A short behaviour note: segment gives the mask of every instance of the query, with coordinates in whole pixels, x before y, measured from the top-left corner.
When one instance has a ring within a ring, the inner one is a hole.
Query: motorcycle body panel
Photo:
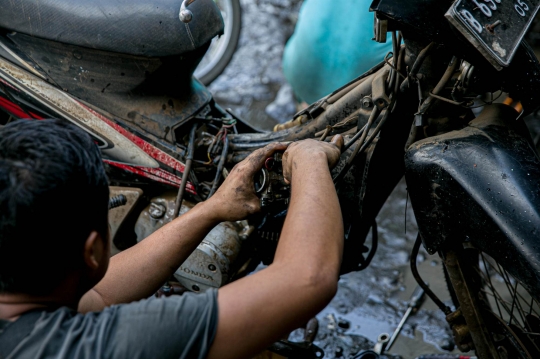
[[[182,0],[154,0],[150,1],[138,0],[19,0],[17,1],[3,1],[0,16],[0,27],[12,31],[60,43],[70,44],[87,48],[148,57],[163,57],[187,53],[197,49],[208,43],[215,36],[223,34],[224,25],[220,10],[212,0],[203,0],[191,1],[187,8],[193,13],[191,21],[185,23],[178,19]]]
[[[9,35],[19,51],[33,60],[35,65],[45,73],[51,82],[69,93],[114,115],[130,123],[141,131],[164,139],[171,143],[175,143],[174,130],[199,111],[211,101],[212,97],[208,90],[192,77],[193,72],[206,50],[206,46],[187,54],[163,58],[152,58],[101,51],[39,39],[20,34]]]
[[[513,108],[500,104],[487,106],[483,112],[464,129],[418,141],[407,150],[405,160],[407,186],[424,245],[428,252],[434,253],[445,246],[466,242],[492,256],[534,293],[540,291],[540,159],[527,138],[528,132],[516,121],[517,113]]]
[[[94,139],[100,148],[105,162],[134,176],[139,176],[151,181],[177,187],[181,182],[180,178],[185,166],[179,159],[180,155],[179,151],[163,142],[151,141],[147,136],[137,135],[120,121],[112,116],[107,115],[54,86],[42,79],[29,73],[5,60],[0,58],[0,107],[17,118],[29,118],[40,119],[48,117],[60,118],[71,122],[88,132]],[[188,183],[186,188],[188,192],[195,194],[195,189],[192,184]]]

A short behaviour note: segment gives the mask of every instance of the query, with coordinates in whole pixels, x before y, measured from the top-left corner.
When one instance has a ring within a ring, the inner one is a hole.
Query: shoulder
[[[115,305],[105,309],[102,313],[106,314],[109,310],[115,312],[116,320],[118,320],[132,323],[141,320],[152,322],[162,322],[164,315],[168,320],[196,316],[217,314],[217,290],[209,290],[200,294],[190,293],[186,293],[180,296],[174,296],[162,298],[150,298],[129,304]],[[119,322],[117,324],[125,324]]]
[[[51,312],[41,314],[32,331],[14,350],[9,358],[24,358],[28,357],[39,358],[52,357],[60,359],[75,358],[174,358],[204,358],[217,330],[217,290],[211,290],[201,294],[187,294],[165,298],[151,298],[132,303],[111,306],[102,311],[83,314],[64,308]]]

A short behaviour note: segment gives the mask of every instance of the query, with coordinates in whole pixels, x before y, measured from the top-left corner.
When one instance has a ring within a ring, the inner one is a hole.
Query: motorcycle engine
[[[242,246],[242,242],[246,239],[251,231],[246,222],[223,222],[216,226],[204,239],[194,251],[173,275],[184,287],[196,292],[203,291],[209,288],[218,288],[229,282],[237,258]],[[149,205],[142,211],[135,225],[135,232],[138,243],[163,226],[171,221],[174,211],[176,193],[170,192],[151,200]],[[184,199],[180,214],[182,214],[193,208],[195,204]]]

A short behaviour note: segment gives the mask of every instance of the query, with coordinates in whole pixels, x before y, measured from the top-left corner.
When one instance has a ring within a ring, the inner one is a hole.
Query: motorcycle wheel
[[[237,47],[240,35],[241,27],[241,11],[240,0],[214,0],[220,9],[224,20],[224,34],[219,37],[214,38],[208,50],[195,71],[194,76],[206,86],[207,86],[221,74],[229,63]]]
[[[449,288],[455,292],[459,305],[471,334],[478,357],[482,359],[495,357],[486,348],[493,348],[500,359],[529,359],[540,358],[540,303],[538,299],[540,293],[531,293],[499,263],[488,255],[475,249],[468,249],[461,251],[457,251],[453,254],[445,253],[445,262],[449,263],[447,258],[454,256],[459,271],[467,277],[460,277],[456,272],[456,267],[448,266],[449,276],[453,288]],[[471,316],[477,316],[471,320]]]

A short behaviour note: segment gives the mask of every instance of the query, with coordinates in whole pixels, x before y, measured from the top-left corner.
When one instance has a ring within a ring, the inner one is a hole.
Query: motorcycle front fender
[[[499,104],[487,106],[482,113],[465,128],[416,142],[406,152],[405,161],[407,185],[423,243],[429,253],[434,253],[445,247],[468,241],[475,247],[491,256],[534,293],[540,293],[540,159],[529,141],[530,137],[522,122],[516,120],[517,112],[511,107]]]

